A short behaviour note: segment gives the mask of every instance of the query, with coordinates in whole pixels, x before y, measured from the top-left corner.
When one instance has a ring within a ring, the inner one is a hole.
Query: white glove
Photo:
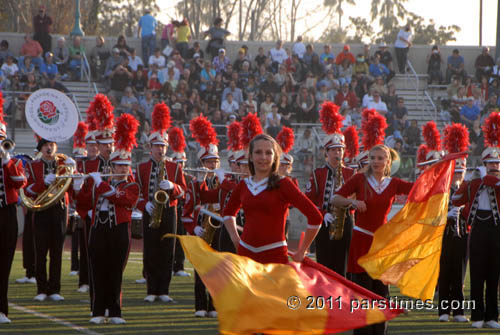
[[[73,180],[73,187],[74,191],[79,191],[81,190],[85,179],[82,177],[74,177]]]
[[[11,157],[9,152],[5,152],[4,154],[3,152],[2,158],[3,156],[2,161],[3,165],[7,165],[9,162],[11,158]]]
[[[447,213],[448,218],[457,218],[461,210],[461,207],[459,207],[453,206],[450,210],[449,208],[448,215]]]
[[[100,172],[92,172],[88,174],[94,181],[95,185],[98,187],[102,181],[101,175]]]
[[[145,206],[145,209],[148,214],[151,215],[154,209],[154,204],[152,202],[148,201]]]
[[[195,232],[196,236],[202,237],[205,231],[201,226],[196,226],[194,229],[194,234]]]
[[[48,185],[52,184],[56,178],[56,175],[52,173],[49,173],[51,174],[46,175],[44,179],[45,184]]]
[[[65,161],[65,165],[68,165],[72,166],[76,168],[76,161],[70,157],[67,157]]]
[[[174,188],[174,184],[168,180],[163,179],[159,184],[159,187],[164,190],[170,190]]]
[[[481,166],[476,169],[479,171],[480,177],[481,179],[487,175],[487,170],[485,166]]]
[[[225,170],[222,168],[218,168],[214,170],[215,173],[218,179],[219,183],[222,183],[223,179],[224,181],[225,175]]]
[[[327,228],[330,224],[332,224],[334,220],[334,219],[333,215],[330,213],[326,213],[324,216],[324,223]]]

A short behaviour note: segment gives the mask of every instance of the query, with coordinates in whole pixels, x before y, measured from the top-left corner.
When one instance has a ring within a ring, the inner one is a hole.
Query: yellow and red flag
[[[406,204],[388,223],[376,230],[372,244],[368,253],[360,258],[358,262],[367,272],[371,277],[399,287],[401,293],[407,296],[424,300],[433,299],[435,289],[439,274],[439,263],[441,251],[443,233],[446,225],[450,187],[455,165],[455,159],[464,157],[467,153],[448,154],[444,159],[425,170],[415,183],[408,197]]]
[[[349,281],[332,271],[306,258],[303,263],[275,264],[262,264],[245,257],[230,253],[215,252],[201,238],[194,236],[177,236],[180,240],[186,256],[193,265],[213,298],[219,320],[219,330],[221,334],[253,334],[257,333],[276,334],[325,334],[336,333],[392,319],[405,310],[389,305],[389,301]]]

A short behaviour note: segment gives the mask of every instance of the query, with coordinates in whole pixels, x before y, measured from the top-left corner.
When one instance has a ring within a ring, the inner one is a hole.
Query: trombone
[[[216,170],[212,170],[203,168],[183,168],[184,171],[191,172],[210,173],[216,173]],[[248,175],[245,173],[235,172],[223,170],[224,174],[237,175]]]

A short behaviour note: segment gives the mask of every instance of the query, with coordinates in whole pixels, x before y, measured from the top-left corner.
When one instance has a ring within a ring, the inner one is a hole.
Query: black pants
[[[78,254],[79,250],[79,242],[81,233],[81,229],[77,229],[75,227],[71,235],[71,265],[70,270],[73,271],[79,271],[79,258]],[[70,220],[72,219],[71,217]]]
[[[352,234],[352,221],[350,216],[346,216],[344,227],[344,233],[342,239],[338,240],[329,240],[329,228],[322,224],[320,230],[315,238],[317,262],[345,277],[346,277],[348,256]]]
[[[33,212],[28,211],[25,217],[24,229],[22,243],[23,266],[26,271],[26,277],[30,278],[35,277],[35,251],[34,247],[33,224]]]
[[[37,294],[43,293],[49,295],[60,292],[62,255],[66,226],[66,220],[67,216],[66,209],[58,203],[43,211],[34,213],[34,222],[33,229],[35,245],[35,269],[37,284]],[[50,258],[49,267],[49,277],[47,280],[47,272],[46,268],[47,258],[48,253]]]
[[[121,289],[123,273],[128,257],[130,245],[129,223],[123,223],[116,225],[104,224],[94,224],[90,230],[88,247],[89,253],[90,277],[93,289],[92,296],[92,316],[104,316],[107,308],[109,311],[109,317],[121,317]]]
[[[8,316],[8,300],[7,296],[8,292],[8,284],[11,267],[15,251],[17,239],[18,230],[16,205],[12,204],[2,208],[0,208],[0,217],[2,218],[0,221],[0,312]]]
[[[389,286],[385,285],[379,280],[374,280],[365,272],[362,273],[352,273],[352,281],[357,284],[383,297],[388,298],[389,296]],[[353,332],[353,334],[358,335],[383,335],[387,334],[387,322],[383,322],[356,329]]]
[[[34,40],[39,42],[43,50],[43,55],[45,55],[45,53],[52,50],[52,46],[51,48],[52,43],[50,34],[43,32],[38,32],[40,33],[35,33],[33,38]]]
[[[227,252],[236,253],[236,250],[228,232],[224,225],[222,224],[221,228],[220,228],[216,231],[215,238],[214,237],[215,245],[213,242],[212,245],[216,251],[217,250],[223,252]]]
[[[173,272],[183,271],[184,269],[185,254],[178,239],[175,239],[175,253],[173,267]],[[176,234],[180,235],[184,235],[186,234],[184,226],[180,219],[180,218],[182,214],[182,207],[178,206],[177,209],[177,230]]]
[[[149,227],[150,217],[146,210],[143,214],[143,236],[144,240],[143,247],[144,268],[147,282],[147,295],[169,295],[169,286],[171,281],[175,251],[175,239],[171,238],[162,239],[163,235],[167,233],[176,233],[177,223],[177,207],[164,207],[162,220],[159,228],[153,229]]]
[[[88,239],[91,223],[91,217],[87,216],[85,220],[82,223],[82,228],[79,235],[80,256],[79,261],[79,286],[85,285],[89,285],[89,276],[88,253]]]
[[[452,315],[464,315],[462,303],[464,301],[463,286],[466,269],[467,259],[467,234],[461,237],[455,236],[451,233],[445,233],[443,237],[440,261],[440,270],[438,282],[439,304],[439,315],[445,314]],[[458,301],[453,303],[451,301]]]
[[[470,235],[470,274],[471,298],[475,303],[475,307],[472,311],[471,316],[472,321],[483,321],[498,320],[498,314],[497,297],[498,295],[498,283],[500,275],[500,227],[494,225],[493,218],[483,221],[479,221],[477,217],[488,217],[488,211],[482,211],[478,210]],[[483,294],[485,282],[486,284],[486,305],[485,307]]]
[[[214,311],[215,309],[213,305],[213,300],[209,293],[208,293],[204,284],[196,271],[195,272],[195,311],[199,311],[203,310],[208,311]]]
[[[407,48],[395,48],[396,57],[398,65],[399,72],[402,74],[406,73],[405,72],[407,60],[407,55],[409,50],[408,46]]]

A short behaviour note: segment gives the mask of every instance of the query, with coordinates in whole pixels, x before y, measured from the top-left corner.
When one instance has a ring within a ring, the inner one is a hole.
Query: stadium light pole
[[[75,0],[75,24],[71,33],[69,34],[72,36],[84,36],[84,33],[81,28],[80,19],[80,2],[79,0]]]

